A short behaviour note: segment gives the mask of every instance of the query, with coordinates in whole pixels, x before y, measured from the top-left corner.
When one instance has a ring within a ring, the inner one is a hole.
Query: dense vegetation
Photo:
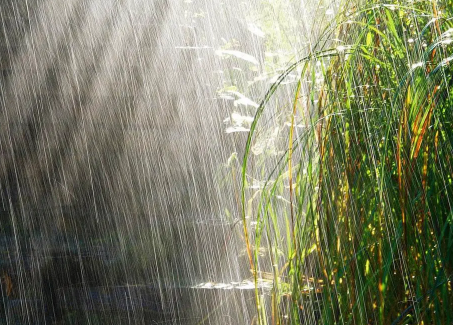
[[[453,320],[453,294],[451,281],[453,276],[453,102],[453,2],[449,0],[383,2],[379,0],[346,3],[335,13],[335,26],[328,26],[307,56],[290,66],[272,86],[259,106],[250,131],[242,167],[243,186],[242,197],[244,235],[251,266],[257,286],[256,293],[258,312],[257,323],[264,324],[271,318],[272,324],[451,324]],[[278,159],[261,159],[254,156],[254,148],[275,116],[288,126],[279,141],[285,143],[283,151],[276,150]],[[296,72],[301,76],[293,89],[293,101],[276,95],[289,75]],[[266,311],[265,296],[258,284],[266,278],[272,282],[272,309]],[[268,113],[270,105],[275,105],[283,114]],[[257,178],[261,185],[255,187]]]

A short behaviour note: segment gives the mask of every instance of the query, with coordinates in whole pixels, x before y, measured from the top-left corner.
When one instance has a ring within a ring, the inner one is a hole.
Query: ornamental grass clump
[[[280,324],[452,324],[453,316],[453,141],[453,2],[449,0],[383,2],[376,0],[344,4],[336,15],[335,22],[325,30],[306,56],[294,64],[274,83],[258,108],[248,139],[243,164],[243,222],[248,255],[256,283],[263,281],[263,274],[271,274],[272,286],[270,304],[264,304],[266,293],[257,287],[258,323]],[[277,159],[262,159],[253,154],[253,149],[273,114],[266,114],[271,107],[286,113],[286,126],[279,135],[283,147]],[[288,104],[275,95],[287,75],[296,71],[301,75],[293,90],[293,100]],[[258,189],[250,185],[252,179],[259,179],[263,185]],[[264,248],[268,254],[260,254]]]

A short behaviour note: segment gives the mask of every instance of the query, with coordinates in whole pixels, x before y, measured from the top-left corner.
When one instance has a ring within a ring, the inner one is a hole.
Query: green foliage
[[[453,98],[453,5],[452,1],[401,1],[388,3],[377,0],[363,2],[353,1],[337,17],[337,26],[327,29],[306,57],[292,65],[269,90],[259,107],[249,135],[243,166],[243,188],[242,193],[244,230],[256,282],[267,272],[273,274],[272,307],[272,324],[450,324],[453,320],[453,295],[451,283],[453,275],[453,187]],[[252,148],[261,131],[269,126],[267,111],[273,97],[288,75],[295,71],[301,72],[299,81],[294,89],[294,102],[290,105],[277,105],[287,115],[290,126],[284,141],[286,147],[279,160],[261,159],[252,156]],[[254,198],[254,229],[247,221],[246,204]],[[261,177],[264,185],[257,190],[248,185],[250,178]],[[261,246],[267,247],[268,254],[264,257],[257,254]],[[263,293],[257,288],[257,301],[261,302]],[[258,318],[260,323],[266,323],[263,316]]]

